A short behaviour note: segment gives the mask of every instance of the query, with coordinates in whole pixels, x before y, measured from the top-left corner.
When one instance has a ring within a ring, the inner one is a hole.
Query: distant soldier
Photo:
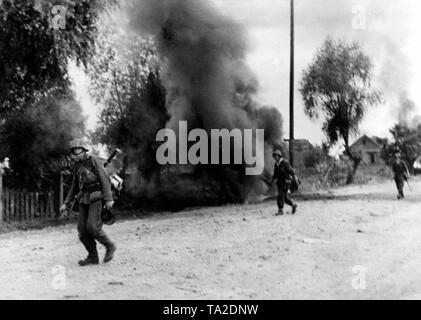
[[[76,161],[73,173],[72,183],[67,197],[60,211],[65,212],[72,201],[78,201],[79,205],[79,216],[78,229],[79,237],[88,252],[88,257],[84,260],[79,261],[79,266],[95,265],[99,263],[96,241],[105,246],[106,252],[104,259],[104,263],[111,261],[116,250],[116,246],[114,244],[105,233],[102,228],[103,223],[101,217],[101,213],[104,208],[110,210],[114,204],[112,193],[110,180],[103,166],[98,159],[87,154],[89,147],[85,140],[77,139],[71,142],[71,155]]]
[[[406,182],[410,176],[408,168],[404,161],[401,158],[401,154],[397,152],[394,156],[394,159],[392,163],[392,168],[398,192],[398,198],[399,200],[405,198],[404,191],[403,192],[405,180]]]
[[[296,213],[298,206],[294,204],[290,197],[289,192],[290,187],[292,182],[297,180],[295,173],[288,161],[285,160],[281,151],[279,150],[274,150],[273,156],[276,161],[272,181],[272,183],[276,181],[278,189],[278,196],[277,200],[278,210],[277,216],[285,214],[283,211],[285,203],[292,207],[292,214]]]

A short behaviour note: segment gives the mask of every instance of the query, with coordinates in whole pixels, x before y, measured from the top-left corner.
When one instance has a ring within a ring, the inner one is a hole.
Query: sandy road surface
[[[307,298],[311,299],[378,298],[394,299],[421,298],[421,182],[413,182],[413,191],[404,202],[394,200],[395,191],[392,182],[362,187],[354,186],[334,191],[335,197],[301,202],[298,216],[273,217],[276,207],[273,202],[252,205],[196,209],[172,215],[160,215],[139,220],[119,222],[107,230],[119,247],[115,261],[109,264],[86,268],[79,268],[76,261],[85,255],[78,240],[74,225],[27,232],[16,232],[0,235],[0,299],[247,299],[286,299]],[[364,267],[359,279],[366,279],[366,290],[355,290],[352,285],[355,265]],[[57,283],[56,265],[65,271],[65,289],[52,285]]]

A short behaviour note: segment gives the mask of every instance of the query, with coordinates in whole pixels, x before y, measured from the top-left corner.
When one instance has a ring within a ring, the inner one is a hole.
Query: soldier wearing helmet
[[[410,175],[409,172],[408,168],[404,161],[401,158],[401,153],[397,151],[394,155],[394,158],[392,164],[392,168],[394,176],[394,178],[398,192],[398,197],[397,195],[398,200],[404,199],[405,198],[404,191],[404,185],[405,181],[407,181]]]
[[[292,207],[292,214],[296,213],[298,206],[294,204],[289,195],[289,191],[291,183],[293,179],[297,180],[295,173],[288,161],[285,160],[281,150],[278,149],[273,152],[273,156],[275,160],[275,165],[272,183],[276,181],[278,189],[277,206],[278,204],[278,213],[275,215],[282,215],[285,213],[283,211],[285,203]]]
[[[105,246],[106,252],[104,259],[104,263],[111,261],[117,248],[103,230],[102,225],[101,213],[104,207],[109,210],[113,207],[114,203],[111,188],[111,182],[103,166],[97,158],[89,155],[90,147],[86,140],[82,139],[76,139],[71,142],[71,155],[76,161],[73,173],[72,183],[70,189],[63,206],[59,209],[63,213],[75,198],[79,203],[79,215],[78,228],[79,238],[88,252],[88,256],[86,259],[79,261],[79,265],[84,266],[99,264],[96,241]]]

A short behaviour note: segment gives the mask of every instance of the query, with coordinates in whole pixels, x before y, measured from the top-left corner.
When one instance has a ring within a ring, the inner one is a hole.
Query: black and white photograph
[[[250,317],[263,314],[264,301],[319,300],[421,300],[421,28],[421,1],[411,0],[0,0],[0,300],[58,300],[62,301],[101,300],[163,301],[152,319],[211,318],[215,316]]]

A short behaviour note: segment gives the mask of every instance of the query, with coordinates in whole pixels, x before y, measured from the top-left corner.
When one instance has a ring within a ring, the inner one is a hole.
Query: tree
[[[330,160],[328,153],[328,152],[321,147],[317,146],[305,154],[304,159],[304,164],[305,168],[314,169],[315,169],[320,165]]]
[[[66,95],[70,86],[70,81],[67,68],[69,59],[73,59],[85,66],[94,53],[97,23],[101,12],[109,5],[114,4],[115,0],[92,0],[70,1],[62,0],[53,2],[41,0],[3,0],[0,9],[0,112],[3,117],[24,106],[30,105],[30,101],[35,102],[44,97],[53,89],[56,95],[60,93]],[[66,9],[66,30],[55,30],[51,24],[54,17],[53,5],[63,5]]]
[[[37,0],[2,0],[0,7],[0,148],[2,155],[10,157],[13,171],[22,186],[39,188],[41,184],[47,183],[50,177],[59,170],[57,163],[62,161],[68,152],[66,148],[68,141],[73,138],[73,132],[82,130],[81,109],[74,100],[68,69],[69,60],[75,60],[78,64],[86,66],[94,54],[97,34],[97,23],[102,12],[107,8],[115,4],[116,0],[82,0],[78,1],[62,0],[53,1]],[[54,30],[52,23],[54,16],[53,5],[65,6],[65,30]]]
[[[300,87],[300,91],[303,97],[305,106],[305,112],[311,119],[320,117],[324,118],[323,130],[327,139],[329,147],[342,140],[344,144],[346,154],[351,160],[353,164],[348,173],[347,184],[351,184],[358,167],[362,160],[359,156],[352,153],[350,147],[350,139],[352,135],[358,133],[358,128],[366,112],[367,108],[380,102],[380,93],[372,88],[371,84],[372,72],[372,65],[369,58],[363,52],[358,44],[347,44],[342,41],[335,41],[328,38],[316,55],[314,61],[304,72]]]
[[[159,130],[165,127],[168,117],[165,105],[165,91],[160,80],[160,67],[155,46],[151,39],[143,39],[136,35],[121,35],[111,28],[105,27],[101,32],[97,55],[90,65],[89,70],[92,80],[91,92],[98,103],[104,106],[100,116],[101,124],[95,135],[97,141],[105,144],[111,148],[116,147],[123,149],[124,156],[122,174],[124,175],[129,164],[135,164],[137,169],[146,179],[150,179],[159,172],[160,168],[156,161],[156,135]]]
[[[36,107],[26,108],[7,121],[4,126],[0,139],[3,145],[7,145],[7,149],[3,151],[3,156],[10,156],[13,173],[8,181],[17,181],[11,185],[18,188],[23,187],[33,190],[48,189],[54,185],[61,170],[69,165],[65,156],[68,154],[70,140],[82,134],[85,127],[80,105],[70,97],[66,99],[56,99],[53,94],[41,100]]]
[[[395,125],[390,131],[393,137],[393,141],[385,145],[382,151],[382,157],[386,162],[390,164],[394,154],[397,152],[401,152],[402,158],[406,163],[411,173],[413,173],[414,169],[414,164],[415,162],[421,154],[421,125],[415,128],[411,128],[405,125]]]

